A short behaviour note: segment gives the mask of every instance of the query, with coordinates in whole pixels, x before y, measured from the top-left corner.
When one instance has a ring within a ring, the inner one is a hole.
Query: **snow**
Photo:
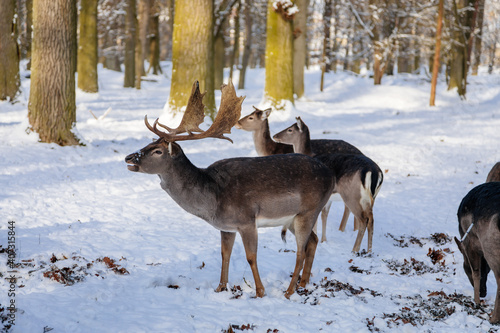
[[[15,303],[18,308],[13,332],[39,332],[53,328],[52,332],[219,332],[233,325],[250,325],[253,332],[317,332],[367,332],[371,330],[414,332],[463,332],[497,330],[486,319],[493,308],[496,284],[491,273],[482,311],[469,314],[467,306],[452,302],[445,306],[454,310],[434,321],[423,309],[426,305],[439,311],[431,293],[460,294],[470,302],[474,292],[462,268],[463,259],[454,242],[438,244],[430,239],[432,234],[444,233],[450,237],[458,235],[457,209],[461,199],[470,189],[484,181],[490,169],[500,158],[500,74],[471,76],[466,100],[461,101],[455,91],[446,91],[445,82],[439,81],[436,107],[428,107],[430,84],[427,77],[398,75],[384,78],[382,86],[374,86],[371,79],[340,72],[325,75],[325,92],[319,92],[320,69],[312,68],[306,72],[306,97],[298,101],[286,117],[270,114],[270,126],[273,134],[293,123],[297,114],[309,126],[313,138],[343,139],[353,144],[380,165],[385,178],[375,204],[375,225],[373,255],[354,255],[351,251],[356,235],[352,230],[352,215],[345,233],[338,231],[344,204],[334,201],[328,220],[327,242],[318,245],[308,292],[296,293],[288,301],[284,296],[295,262],[295,241],[289,233],[286,245],[281,242],[280,228],[259,228],[258,266],[266,292],[265,298],[256,299],[253,279],[239,236],[234,246],[229,274],[229,286],[240,286],[231,292],[214,293],[220,278],[220,234],[215,228],[182,210],[160,187],[157,176],[128,172],[123,157],[147,145],[155,137],[144,125],[143,118],[169,117],[163,111],[169,92],[169,77],[155,76],[156,82],[144,81],[141,90],[122,88],[123,74],[99,68],[99,94],[77,93],[77,121],[75,130],[86,146],[68,147],[39,143],[37,133],[26,133],[29,80],[23,79],[19,104],[0,103],[0,246],[7,247],[8,221],[15,221],[17,276]],[[234,129],[230,135],[235,144],[213,139],[180,143],[186,154],[198,167],[205,167],[220,159],[241,156],[256,156],[251,133]],[[247,73],[247,89],[237,91],[237,95],[246,95],[241,116],[251,112],[262,100],[264,70],[254,68]],[[7,254],[0,252],[0,302],[4,308],[9,303]],[[66,286],[43,276],[67,267],[83,280]],[[118,274],[101,262],[104,257],[110,258],[130,274]],[[432,264],[428,249],[444,250],[444,263]],[[427,271],[419,271],[411,263],[425,265]],[[409,315],[418,316],[417,309],[423,318],[412,320]],[[337,283],[337,289],[328,288],[328,283]],[[220,91],[215,100],[220,103]]]

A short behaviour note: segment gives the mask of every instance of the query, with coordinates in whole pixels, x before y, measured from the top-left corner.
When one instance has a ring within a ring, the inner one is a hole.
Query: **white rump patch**
[[[295,216],[296,215],[291,215],[293,216],[287,216],[276,218],[270,218],[262,217],[258,216],[256,219],[256,224],[257,228],[270,227],[287,226],[291,225]]]
[[[371,208],[373,199],[371,193],[371,177],[372,173],[370,171],[366,173],[366,177],[363,184],[360,186],[360,190],[361,194],[360,204],[363,210],[366,211],[370,206]]]

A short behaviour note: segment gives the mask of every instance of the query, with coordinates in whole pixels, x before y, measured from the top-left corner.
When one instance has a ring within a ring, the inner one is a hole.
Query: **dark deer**
[[[293,145],[295,152],[314,157],[329,167],[333,172],[336,178],[334,193],[339,193],[348,209],[355,215],[355,229],[358,229],[358,234],[353,248],[353,252],[359,252],[361,243],[366,229],[368,229],[368,243],[367,252],[371,252],[372,247],[373,229],[373,207],[375,198],[379,191],[383,181],[383,174],[377,164],[364,155],[342,154],[343,153],[331,154],[314,154],[311,144],[309,129],[298,116],[297,122],[274,136],[276,141]],[[345,231],[346,221],[343,220],[339,230]]]
[[[499,182],[500,180],[500,162],[497,162],[492,168],[488,174],[486,182],[495,182],[493,181]]]
[[[219,111],[212,125],[207,131],[200,133],[193,133],[201,122],[204,105],[199,100],[203,97],[196,83],[186,111],[184,128],[177,128],[167,133],[159,130],[158,126],[166,128],[156,120],[152,126],[145,120],[146,126],[160,138],[137,152],[127,156],[125,160],[130,171],[157,174],[160,178],[161,187],[186,211],[206,221],[220,231],[222,262],[220,282],[216,292],[227,290],[229,262],[236,233],[240,234],[254,279],[257,297],[264,297],[265,290],[260,278],[257,266],[258,227],[287,226],[295,234],[297,246],[296,262],[290,285],[284,295],[288,298],[294,293],[299,277],[300,272],[303,268],[300,286],[304,287],[309,280],[318,240],[312,229],[321,209],[327,202],[334,185],[334,178],[330,170],[321,163],[309,157],[295,154],[250,158],[235,158],[220,160],[205,168],[198,168],[192,164],[175,141],[199,139],[209,137],[227,139],[223,134],[228,132],[240,117],[241,105],[244,97],[237,97],[231,81],[227,86],[223,86]]]
[[[271,137],[268,119],[271,113],[272,109],[260,110],[254,106],[255,111],[239,120],[234,127],[252,132],[255,148],[259,156],[266,156],[278,154],[286,154],[294,152],[292,145],[282,143],[274,141]],[[310,140],[312,150],[315,154],[336,153],[357,154],[361,155],[362,153],[358,148],[342,140],[335,140],[323,139],[321,140]],[[332,202],[331,199],[323,209],[321,214],[322,224],[322,231],[321,242],[326,241],[326,226],[328,214],[331,207]],[[342,219],[341,226],[346,224],[349,216],[349,210],[346,205]]]
[[[497,289],[494,309],[490,319],[491,324],[500,323],[500,210],[500,182],[488,182],[477,186],[470,191],[462,200],[458,209],[457,216],[458,216],[460,240],[455,237],[455,241],[464,257],[464,270],[467,275],[470,282],[474,289],[474,300],[478,305],[480,302],[480,297],[486,297],[486,280],[490,269],[493,270],[497,284]]]

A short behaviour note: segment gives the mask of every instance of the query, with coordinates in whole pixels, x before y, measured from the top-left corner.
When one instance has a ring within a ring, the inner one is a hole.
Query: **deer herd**
[[[207,222],[220,231],[222,263],[220,281],[216,292],[227,290],[229,264],[236,233],[240,234],[255,283],[256,297],[264,297],[265,291],[257,267],[258,227],[282,227],[282,238],[289,231],[295,235],[297,249],[295,267],[285,297],[289,298],[298,287],[305,287],[309,280],[317,246],[316,224],[321,212],[322,228],[321,242],[326,241],[326,223],[332,201],[340,196],[345,206],[339,230],[344,231],[350,213],[354,214],[354,230],[358,231],[352,252],[359,252],[364,234],[368,230],[367,252],[371,252],[374,226],[373,205],[383,181],[383,173],[376,163],[351,144],[341,140],[316,140],[310,138],[309,129],[299,116],[296,123],[271,137],[268,120],[271,109],[255,111],[240,119],[243,97],[238,97],[230,80],[221,90],[221,101],[218,112],[211,126],[205,132],[198,127],[204,120],[204,105],[198,82],[194,83],[181,123],[174,129],[159,123],[158,119],[151,125],[145,116],[145,124],[149,130],[159,136],[157,140],[125,158],[129,171],[159,175],[161,186],[181,208]],[[489,270],[493,270],[498,286],[500,282],[500,163],[496,164],[485,183],[471,190],[464,198],[458,210],[460,240],[454,238],[464,258],[464,268],[474,289],[474,300],[479,304],[479,297],[486,296],[486,280]],[[199,168],[192,164],[177,141],[217,138],[233,141],[224,135],[230,133],[232,127],[252,132],[256,151],[260,157],[242,157],[220,160],[205,168]],[[490,322],[500,322],[500,290],[497,290],[495,306]]]

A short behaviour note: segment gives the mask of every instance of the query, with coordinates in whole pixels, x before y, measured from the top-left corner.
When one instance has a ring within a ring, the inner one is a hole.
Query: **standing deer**
[[[331,171],[321,163],[310,157],[294,154],[252,158],[235,158],[220,160],[205,168],[198,168],[191,163],[176,141],[200,139],[210,137],[231,140],[222,134],[229,132],[240,116],[243,97],[237,97],[234,87],[230,81],[227,86],[222,87],[221,105],[214,121],[209,129],[201,133],[191,133],[199,130],[198,126],[203,120],[204,106],[197,82],[193,87],[193,91],[180,126],[176,129],[170,129],[168,133],[159,130],[157,126],[168,128],[155,121],[152,127],[145,118],[146,127],[161,138],[138,151],[127,156],[125,160],[130,171],[159,175],[161,187],[186,211],[206,221],[220,231],[222,263],[220,282],[216,292],[227,290],[229,262],[236,233],[240,234],[254,279],[257,297],[264,297],[265,290],[260,278],[257,266],[258,227],[287,226],[295,234],[297,244],[296,263],[290,284],[285,294],[288,299],[295,291],[300,272],[303,268],[300,286],[304,287],[309,280],[318,240],[312,229],[321,209],[327,202],[334,185],[334,178]],[[180,135],[186,131],[188,135]]]
[[[494,181],[499,182],[500,180],[500,162],[497,162],[492,168],[488,174],[486,182],[492,182]]]
[[[274,141],[271,137],[268,119],[272,109],[260,110],[254,106],[255,111],[242,118],[236,123],[235,127],[243,130],[252,132],[255,148],[259,156],[266,156],[278,154],[286,154],[294,152],[292,145],[282,143]],[[315,154],[336,153],[357,154],[362,155],[362,152],[354,146],[342,140],[334,140],[322,139],[320,140],[310,140],[312,150]],[[330,199],[323,209],[321,214],[322,226],[322,231],[321,242],[326,242],[326,227],[327,219],[332,202]],[[345,225],[349,217],[349,210],[346,205],[340,226]],[[336,195],[331,198],[335,200]],[[283,234],[281,235],[285,239]]]
[[[491,324],[500,323],[500,203],[500,182],[488,182],[477,186],[470,191],[462,200],[458,209],[457,216],[458,216],[460,240],[455,237],[455,241],[464,257],[464,270],[467,275],[470,282],[474,289],[474,300],[478,305],[480,302],[480,297],[486,297],[486,280],[489,270],[493,270],[497,284],[497,289],[494,309],[490,319]]]
[[[353,252],[359,252],[361,243],[366,229],[368,228],[368,243],[367,252],[371,252],[372,247],[373,229],[373,207],[375,198],[379,191],[383,181],[383,174],[377,164],[364,155],[342,154],[314,154],[311,144],[310,136],[308,128],[298,116],[297,122],[291,126],[277,134],[273,137],[276,141],[293,145],[295,152],[314,157],[329,167],[335,175],[336,179],[334,193],[339,193],[348,209],[355,215],[355,226],[358,230],[358,234],[353,248]],[[343,220],[339,230],[345,231],[346,221]]]

